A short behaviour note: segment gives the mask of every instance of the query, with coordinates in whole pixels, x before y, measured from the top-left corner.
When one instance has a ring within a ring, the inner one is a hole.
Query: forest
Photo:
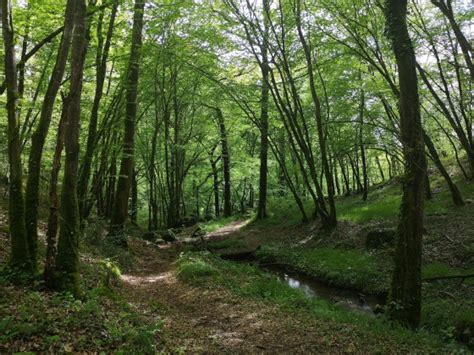
[[[1,34],[0,95],[0,353],[283,353],[473,353],[474,345],[474,4],[471,0],[0,0]]]

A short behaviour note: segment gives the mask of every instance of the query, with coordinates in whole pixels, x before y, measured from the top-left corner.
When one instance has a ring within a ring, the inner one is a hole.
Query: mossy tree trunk
[[[55,264],[56,268],[54,284],[57,290],[70,292],[77,296],[79,295],[79,244],[80,224],[79,209],[77,195],[77,180],[79,160],[79,135],[81,99],[84,65],[87,47],[85,18],[86,10],[85,0],[70,0],[75,2],[74,19],[74,27],[71,54],[71,67],[70,90],[68,96],[67,116],[65,123],[65,144],[66,156],[59,212],[60,218],[60,230]]]
[[[136,122],[137,102],[140,56],[142,41],[142,35],[144,8],[145,0],[136,0],[134,7],[134,16],[132,34],[132,40],[130,57],[126,83],[126,112],[122,150],[122,156],[113,209],[110,230],[110,236],[119,244],[126,245],[126,240],[124,234],[124,226],[128,216],[128,208],[134,163],[135,130]]]
[[[8,155],[10,172],[9,185],[9,230],[11,241],[11,245],[10,266],[16,269],[24,271],[31,271],[32,267],[26,235],[24,201],[22,181],[21,144],[20,139],[19,114],[18,108],[19,102],[19,97],[15,56],[14,32],[12,20],[12,9],[10,0],[2,0],[1,5],[2,25],[2,29],[4,48],[4,65],[7,95],[7,101],[6,105],[8,122]]]
[[[46,256],[43,276],[47,287],[52,288],[54,287],[54,278],[57,236],[57,233],[59,225],[59,201],[57,185],[61,166],[61,157],[64,145],[64,136],[65,124],[67,116],[67,100],[63,97],[63,106],[56,139],[56,144],[53,159],[49,185],[49,195],[50,211],[48,221],[46,236],[46,240],[47,244],[46,249]]]
[[[28,176],[26,185],[25,200],[25,219],[29,249],[34,268],[37,265],[38,213],[41,164],[43,151],[47,136],[58,91],[61,85],[66,66],[71,43],[74,18],[74,1],[68,1],[66,7],[65,16],[64,29],[60,44],[57,53],[57,57],[46,91],[42,105],[38,124],[32,136],[32,140],[28,163]]]
[[[425,176],[426,170],[426,162],[424,148],[423,131],[421,121],[415,55],[407,27],[407,0],[386,0],[384,9],[388,35],[391,41],[397,64],[400,90],[399,104],[400,110],[400,126],[405,164],[405,174],[398,232],[398,240],[395,258],[395,266],[389,298],[389,317],[411,327],[417,327],[421,319],[421,267]]]

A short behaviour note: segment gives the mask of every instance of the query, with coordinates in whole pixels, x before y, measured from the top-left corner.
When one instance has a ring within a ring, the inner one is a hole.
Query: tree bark
[[[49,185],[49,195],[50,211],[48,221],[46,236],[46,256],[43,276],[47,287],[54,288],[54,278],[57,236],[57,233],[59,225],[59,200],[57,186],[61,165],[61,159],[64,143],[64,136],[65,124],[67,117],[67,99],[63,99],[63,106],[56,139],[56,145],[53,159]]]
[[[225,122],[223,114],[220,108],[216,108],[218,124],[219,128],[221,143],[221,153],[223,165],[224,189],[224,205],[223,216],[228,217],[232,214],[231,193],[230,167],[230,154],[228,146],[227,131],[225,126]]]
[[[46,91],[42,105],[39,122],[32,136],[32,141],[28,163],[28,176],[26,184],[25,201],[25,219],[29,248],[33,266],[36,267],[37,259],[37,244],[38,234],[37,230],[41,164],[44,146],[50,125],[55,102],[62,80],[65,70],[71,44],[74,21],[74,12],[75,0],[68,0],[65,12],[65,23],[63,35],[58,49],[56,61]]]
[[[26,234],[24,200],[22,180],[21,145],[20,136],[19,113],[18,109],[19,101],[19,96],[17,78],[17,71],[15,59],[14,29],[13,26],[11,0],[2,0],[1,5],[3,44],[4,42],[4,65],[7,95],[7,101],[6,105],[8,122],[8,156],[10,173],[9,184],[9,231],[11,243],[10,266],[15,269],[28,272],[32,271],[33,267],[30,257]]]
[[[144,9],[145,0],[135,0],[131,50],[127,77],[126,96],[126,112],[122,150],[122,157],[113,210],[110,229],[110,235],[117,244],[126,245],[126,241],[124,233],[124,225],[127,219],[128,213],[128,206],[132,176],[134,164],[134,150],[138,87],[139,71]]]
[[[362,200],[365,201],[367,200],[368,190],[368,181],[367,166],[365,149],[365,145],[363,139],[364,114],[365,108],[365,95],[363,90],[361,90],[359,113],[360,126],[359,133],[359,144],[361,153],[362,167],[362,175],[363,179],[362,192]]]
[[[260,161],[259,184],[259,195],[256,218],[260,220],[267,217],[266,207],[267,203],[267,186],[268,164],[268,123],[269,93],[268,40],[269,33],[267,16],[268,16],[270,9],[270,4],[269,0],[263,0],[264,31],[263,36],[263,42],[261,47],[262,51],[262,62],[260,66],[262,78],[261,99],[260,132]]]
[[[71,67],[70,90],[68,96],[67,118],[65,124],[65,148],[66,152],[64,173],[61,196],[61,202],[59,211],[60,217],[60,230],[58,242],[56,261],[56,270],[54,283],[56,290],[72,292],[76,297],[80,295],[79,282],[79,244],[80,224],[79,209],[77,197],[77,180],[79,160],[79,138],[83,73],[87,47],[85,18],[86,12],[86,5],[85,0],[75,0],[74,19],[74,27],[71,54]]]
[[[398,226],[398,241],[395,254],[395,265],[389,298],[389,317],[413,328],[418,327],[421,319],[421,260],[423,225],[424,195],[424,181],[426,170],[426,162],[424,150],[423,132],[421,120],[416,67],[416,59],[407,26],[407,0],[386,0],[384,10],[386,19],[387,33],[391,41],[397,64],[400,90],[399,106],[400,110],[400,122],[401,138],[405,163],[405,175],[399,225]]]

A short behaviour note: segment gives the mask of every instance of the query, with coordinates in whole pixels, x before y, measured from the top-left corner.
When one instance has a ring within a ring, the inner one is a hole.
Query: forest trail
[[[249,223],[249,220],[237,220],[215,230],[215,231],[205,234],[207,235],[205,236],[210,238],[215,237],[228,236],[239,231],[245,226]]]
[[[160,317],[163,321],[163,328],[157,341],[163,343],[166,350],[181,350],[194,353],[261,353],[272,352],[282,353],[289,350],[293,352],[322,351],[336,351],[355,350],[356,346],[352,326],[323,322],[313,318],[306,319],[299,314],[293,314],[272,304],[239,297],[222,288],[209,289],[180,281],[176,276],[176,261],[180,252],[179,246],[156,246],[134,238],[130,243],[130,248],[139,258],[134,269],[129,273],[121,276],[122,286],[119,291],[125,299],[142,313],[153,318]],[[213,233],[223,233],[239,227],[242,222],[235,222]]]

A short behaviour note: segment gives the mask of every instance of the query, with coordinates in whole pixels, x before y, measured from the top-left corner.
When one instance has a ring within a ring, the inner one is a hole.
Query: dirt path
[[[175,262],[179,254],[179,246],[157,246],[135,239],[130,242],[131,249],[139,258],[133,271],[122,276],[122,284],[121,291],[125,299],[143,313],[153,318],[159,317],[164,321],[163,330],[158,340],[165,352],[184,351],[188,353],[302,353],[313,352],[336,353],[361,349],[355,327],[351,325],[319,320],[313,317],[308,317],[301,313],[295,314],[266,302],[239,297],[222,288],[208,289],[204,287],[195,287],[176,278]],[[238,228],[238,222],[220,231]]]
[[[206,234],[206,237],[221,237],[228,236],[237,232],[241,230],[244,226],[248,224],[249,220],[239,220],[230,223],[212,232]]]

